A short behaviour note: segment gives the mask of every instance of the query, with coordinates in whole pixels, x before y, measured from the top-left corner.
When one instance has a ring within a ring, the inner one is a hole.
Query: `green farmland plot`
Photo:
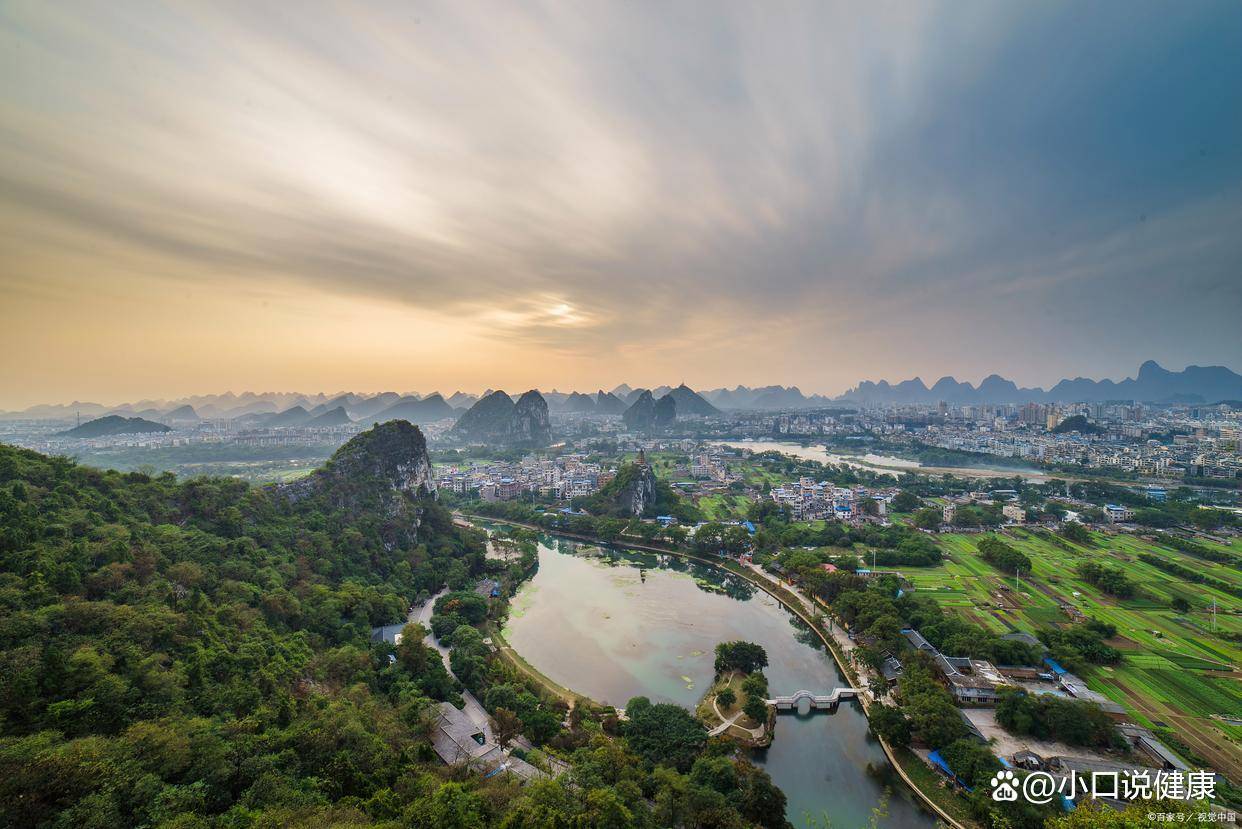
[[[966,618],[994,632],[1002,634],[1031,628],[1026,623],[1025,613],[1036,613],[1050,624],[1059,614],[1056,602],[1040,592],[1027,577],[1020,581],[999,572],[978,557],[975,546],[980,536],[947,534],[939,537],[947,555],[941,566],[936,568],[909,568],[903,571],[917,589],[931,596],[943,606],[954,609]]]
[[[711,521],[731,521],[744,518],[751,503],[750,499],[744,495],[717,494],[698,498],[698,506],[702,511],[705,519]]]
[[[1094,532],[1089,545],[1078,545],[1031,530],[1013,530],[1004,534],[1004,540],[1032,560],[1032,573],[1023,573],[1017,590],[1012,575],[1002,574],[982,559],[976,547],[983,536],[975,534],[943,534],[937,537],[948,558],[934,573],[907,573],[916,587],[951,611],[1000,633],[1009,628],[1033,633],[1043,627],[1071,625],[1070,615],[1061,609],[1061,602],[1071,605],[1087,617],[1114,624],[1119,634],[1112,644],[1124,653],[1119,665],[1088,668],[1081,673],[1091,687],[1125,706],[1137,723],[1162,730],[1182,747],[1237,781],[1242,779],[1242,728],[1234,724],[1242,715],[1242,601],[1223,590],[1185,580],[1140,560],[1142,555],[1155,555],[1229,584],[1239,584],[1242,575],[1229,564],[1203,561],[1154,541],[1135,536]],[[1138,587],[1136,595],[1123,600],[1106,594],[1078,577],[1077,568],[1086,560],[1121,569]],[[1190,604],[1189,612],[1179,613],[1170,606],[1178,598]],[[1218,610],[1214,621],[1210,609],[1214,599]],[[1242,549],[1225,547],[1231,553],[1242,556]]]

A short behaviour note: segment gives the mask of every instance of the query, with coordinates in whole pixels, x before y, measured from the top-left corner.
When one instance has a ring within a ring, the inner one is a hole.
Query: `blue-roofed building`
[[[1126,506],[1114,504],[1106,504],[1104,508],[1105,517],[1111,523],[1120,523],[1133,520],[1134,516],[1134,511],[1130,508]]]
[[[936,769],[948,777],[958,786],[968,792],[972,792],[974,790],[969,786],[960,778],[956,774],[942,756],[938,750],[930,752],[928,759],[932,766]]]

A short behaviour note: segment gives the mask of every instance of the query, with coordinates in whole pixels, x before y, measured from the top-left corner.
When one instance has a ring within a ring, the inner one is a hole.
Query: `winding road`
[[[421,606],[410,611],[407,622],[420,624],[429,631],[424,641],[440,653],[443,663],[448,673],[456,679],[451,668],[449,649],[440,643],[430,632],[430,621],[436,601],[449,591],[446,586]],[[482,705],[470,691],[463,689],[462,696],[465,701],[463,710],[484,735],[488,743],[495,743],[489,717]]]

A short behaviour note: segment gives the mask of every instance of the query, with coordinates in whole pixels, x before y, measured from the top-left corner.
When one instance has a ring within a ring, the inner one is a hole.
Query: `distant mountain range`
[[[433,422],[455,416],[458,412],[438,393],[434,393],[424,398],[409,396],[399,398],[391,405],[372,415],[361,417],[360,419],[381,422],[397,419],[407,420],[417,424]]]
[[[818,394],[809,396],[804,395],[798,387],[768,386],[753,388],[740,385],[732,389],[722,388],[702,392],[701,396],[718,408],[724,410],[776,410],[820,407],[830,405],[831,399]]]
[[[456,417],[478,400],[478,396],[457,391],[447,402],[439,392],[424,396],[391,392],[367,395],[353,393],[321,394],[303,394],[276,392],[262,393],[246,392],[242,394],[200,395],[173,401],[146,400],[110,407],[92,402],[75,401],[69,404],[38,405],[17,412],[0,412],[0,420],[22,419],[72,421],[77,418],[98,418],[103,416],[136,417],[174,426],[185,426],[204,420],[232,420],[247,426],[303,426],[316,419],[316,426],[356,422],[383,422],[394,419],[405,419],[415,423],[428,423]]]
[[[834,399],[820,394],[805,395],[797,386],[734,387],[695,391],[684,384],[646,389],[620,384],[610,392],[601,389],[593,393],[551,391],[541,393],[552,413],[621,414],[649,390],[655,401],[672,394],[679,417],[716,414],[720,411],[806,409],[837,405],[968,404],[1020,404],[1030,402],[1095,402],[1113,400],[1180,403],[1210,403],[1242,399],[1242,376],[1222,366],[1191,366],[1172,372],[1149,360],[1141,365],[1136,376],[1119,382],[1081,378],[1064,379],[1048,389],[1024,388],[995,373],[976,386],[944,376],[929,387],[920,377],[895,383],[864,381]],[[111,407],[89,402],[33,406],[23,411],[0,413],[0,419],[69,420],[110,416],[133,417],[175,426],[188,425],[203,419],[235,420],[246,426],[300,426],[320,417],[319,424],[355,422],[374,423],[399,418],[422,424],[458,417],[493,390],[489,389],[482,396],[459,391],[451,395],[386,392],[375,394],[303,394],[282,392],[200,395],[172,401],[147,400]]]
[[[1181,372],[1168,371],[1153,361],[1147,361],[1140,366],[1137,376],[1118,382],[1080,378],[1062,380],[1049,389],[1021,388],[1011,381],[993,373],[976,386],[948,377],[941,378],[929,388],[918,377],[892,385],[882,380],[877,383],[864,381],[835,400],[842,402],[865,404],[934,404],[940,402],[957,405],[978,404],[1017,404],[1031,402],[1100,402],[1109,400],[1182,403],[1212,403],[1217,401],[1242,399],[1242,376],[1222,366],[1189,366]]]

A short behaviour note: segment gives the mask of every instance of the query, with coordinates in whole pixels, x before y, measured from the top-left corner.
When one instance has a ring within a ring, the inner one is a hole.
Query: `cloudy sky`
[[[0,408],[74,399],[116,400],[230,390],[406,390],[605,386],[687,382],[697,386],[782,383],[834,394],[861,379],[1005,374],[1024,384],[1049,384],[1064,375],[1126,377],[1144,360],[1242,366],[1242,10],[1240,2],[761,2],[219,2],[11,2],[0,8]]]

